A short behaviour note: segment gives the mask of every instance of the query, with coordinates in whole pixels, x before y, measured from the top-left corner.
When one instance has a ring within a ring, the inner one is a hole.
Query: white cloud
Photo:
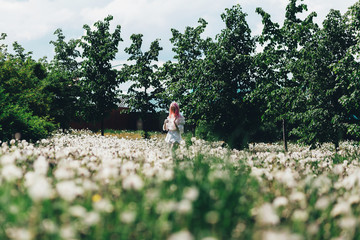
[[[91,24],[96,21],[104,19],[109,14],[114,16],[113,27],[119,23],[122,28],[122,37],[125,41],[119,45],[123,49],[131,44],[129,39],[131,34],[136,33],[140,33],[144,35],[143,50],[146,51],[149,47],[151,42],[159,38],[160,44],[164,49],[160,54],[160,58],[168,60],[173,57],[171,50],[172,47],[169,41],[171,37],[171,27],[183,32],[186,26],[198,26],[197,22],[199,18],[203,18],[209,23],[205,31],[204,36],[209,36],[214,37],[222,28],[222,21],[220,16],[224,9],[232,7],[235,3],[231,0],[219,1],[215,1],[210,4],[208,0],[196,0],[198,1],[189,0],[113,0],[105,6],[95,7],[85,7],[80,13],[85,22]],[[120,52],[121,58],[127,58],[126,54]]]
[[[288,0],[215,0],[211,1],[207,0],[100,0],[0,0],[0,32],[8,33],[8,42],[18,41],[28,50],[34,51],[34,56],[38,53],[45,54],[51,57],[52,47],[49,43],[49,39],[55,39],[53,32],[58,28],[62,28],[67,39],[80,37],[84,33],[82,28],[84,24],[92,25],[95,21],[102,20],[109,14],[115,16],[111,24],[113,28],[118,24],[122,26],[122,37],[125,41],[120,44],[119,58],[126,59],[127,55],[121,50],[130,45],[129,36],[134,33],[140,33],[144,35],[144,52],[148,49],[151,42],[158,38],[162,39],[159,44],[165,49],[160,53],[160,59],[167,60],[172,59],[171,45],[169,41],[171,34],[171,27],[183,32],[186,26],[197,26],[198,18],[203,18],[209,23],[203,36],[215,37],[224,26],[220,16],[226,8],[230,8],[236,4],[240,4],[244,12],[248,14],[247,21],[254,34],[259,34],[262,28],[261,17],[255,13],[256,7],[261,7],[272,16],[273,21],[282,23],[285,14],[285,10]],[[354,4],[355,0],[304,0],[309,8],[309,13],[315,10],[318,14],[317,22],[321,23],[331,8],[340,9],[343,14],[348,7]]]
[[[0,1],[1,9],[1,16],[0,27],[1,31],[8,33],[9,37],[18,41],[25,40],[33,40],[42,37],[47,34],[51,34],[56,29],[55,26],[58,26],[74,17],[74,12],[66,8],[57,8],[57,6],[51,2],[43,0],[31,0],[24,2],[18,2]]]

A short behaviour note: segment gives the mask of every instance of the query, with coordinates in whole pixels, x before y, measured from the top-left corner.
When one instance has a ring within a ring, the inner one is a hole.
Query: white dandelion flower
[[[188,200],[193,201],[197,200],[198,196],[199,196],[199,192],[198,188],[194,187],[188,187],[184,189],[183,193],[183,197]]]
[[[47,173],[49,165],[44,156],[40,156],[35,160],[34,165],[34,171],[37,173],[46,175],[45,174]]]
[[[129,224],[133,223],[136,219],[136,213],[137,212],[133,211],[127,210],[129,211],[122,212],[119,217],[121,222],[126,223],[124,224]]]
[[[33,239],[32,235],[30,231],[30,230],[22,228],[7,228],[5,231],[9,239],[16,240],[29,240]]]
[[[73,227],[69,225],[65,225],[60,228],[60,236],[64,239],[74,239],[75,237],[75,231]]]
[[[272,203],[275,208],[283,207],[284,206],[288,205],[288,199],[286,197],[282,196],[276,198],[272,201],[274,202]]]
[[[187,230],[184,230],[174,233],[172,235],[171,234],[167,240],[193,240],[194,238],[191,233]]]
[[[183,200],[182,200],[178,203],[177,210],[180,214],[187,214],[191,212],[192,210],[192,202],[190,200],[186,199],[185,199]]]
[[[41,201],[47,199],[48,199],[52,196],[53,192],[52,186],[51,185],[46,177],[41,175],[35,175],[34,179],[31,181],[33,181],[28,187],[28,193],[31,198],[35,201]]]
[[[318,199],[315,204],[315,209],[322,210],[324,210],[329,206],[330,202],[330,198],[328,197],[322,197]]]
[[[265,203],[256,210],[256,221],[261,225],[267,226],[268,225],[276,225],[280,222],[280,218],[279,217],[276,213],[274,209],[270,203]]]
[[[5,165],[1,170],[1,172],[2,178],[9,182],[11,182],[21,178],[23,174],[22,169],[12,164],[7,164],[9,165]]]
[[[113,211],[114,208],[110,201],[107,199],[101,199],[101,200],[94,202],[93,203],[93,207],[96,211],[101,212],[105,212],[109,213]]]
[[[87,211],[83,206],[79,205],[77,205],[69,207],[68,212],[69,210],[69,212],[72,216],[80,218],[84,218],[86,216],[87,212]]]
[[[97,212],[91,211],[90,213],[89,211],[83,219],[83,223],[88,226],[92,226],[98,224],[101,218],[100,217],[99,213]]]
[[[305,210],[301,210],[297,209],[298,210],[295,210],[292,216],[292,219],[298,221],[303,222],[307,221],[309,216],[307,212]]]
[[[77,186],[74,181],[63,181],[56,184],[56,189],[61,198],[62,198],[65,200],[70,202],[74,200],[78,195],[82,195],[83,193],[83,189]]]
[[[341,201],[343,202],[338,202],[333,208],[331,212],[331,216],[334,217],[338,216],[339,215],[348,215],[352,212],[350,204],[346,201]]]
[[[347,216],[342,218],[339,220],[339,226],[343,229],[349,230],[354,229],[357,225],[357,219],[355,217],[351,216]]]
[[[127,190],[139,190],[143,188],[144,184],[142,180],[139,176],[135,174],[132,174],[126,177],[125,178],[122,183],[123,188]]]

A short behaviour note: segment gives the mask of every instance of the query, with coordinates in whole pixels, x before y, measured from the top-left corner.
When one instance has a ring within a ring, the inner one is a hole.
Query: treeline
[[[118,24],[112,33],[110,29],[111,16],[95,23],[93,28],[84,24],[85,36],[67,41],[60,28],[54,33],[58,38],[50,43],[54,45],[55,57],[48,63],[46,59],[34,60],[17,42],[13,45],[15,54],[8,53],[7,46],[0,46],[0,123],[2,140],[10,139],[17,131],[25,138],[34,140],[44,137],[55,128],[67,129],[71,120],[78,119],[102,122],[109,112],[116,107],[120,99],[124,99],[132,111],[143,113],[144,126],[146,131],[146,112],[167,111],[171,101],[178,101],[187,120],[187,129],[202,138],[226,141],[232,147],[242,147],[250,141],[271,141],[283,138],[285,149],[288,137],[314,146],[330,141],[337,147],[342,139],[358,139],[360,132],[360,87],[359,64],[360,42],[360,1],[356,3],[343,15],[338,10],[331,10],[320,27],[314,20],[316,12],[310,12],[305,18],[299,18],[300,14],[307,11],[307,6],[295,0],[290,0],[286,8],[284,23],[272,22],[270,15],[260,8],[255,11],[262,17],[263,31],[259,36],[253,36],[246,20],[246,15],[238,4],[225,10],[221,17],[226,27],[213,39],[201,37],[207,26],[205,19],[199,19],[197,27],[186,27],[184,33],[171,28],[174,59],[160,66],[158,58],[161,47],[158,39],[154,40],[147,51],[142,50],[142,34],[131,35],[132,44],[124,50],[129,55],[128,63],[123,65],[119,71],[110,66],[116,56],[121,40],[121,28]],[[119,85],[128,81],[132,84],[126,94],[120,92]]]

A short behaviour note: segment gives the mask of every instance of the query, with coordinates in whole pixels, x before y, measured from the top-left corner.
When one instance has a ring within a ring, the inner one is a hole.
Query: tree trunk
[[[339,149],[339,140],[335,140],[334,143],[336,153]]]
[[[288,151],[287,140],[286,124],[286,122],[284,118],[282,121],[283,134],[283,138],[284,150],[286,152]]]
[[[142,120],[143,118],[143,129],[144,133],[143,137],[146,139],[149,139],[150,137],[148,125],[148,121],[146,120],[148,120],[146,114],[141,114],[143,115]]]
[[[101,135],[104,136],[104,118],[102,115],[101,124]]]

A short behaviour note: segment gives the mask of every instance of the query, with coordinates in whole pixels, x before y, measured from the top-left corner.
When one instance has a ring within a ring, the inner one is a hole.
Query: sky
[[[254,35],[260,34],[262,29],[261,17],[255,11],[256,7],[261,7],[271,15],[273,21],[281,23],[283,21],[288,0],[100,0],[0,0],[0,32],[8,35],[4,43],[9,45],[9,50],[13,49],[11,45],[15,40],[24,47],[26,52],[33,51],[33,56],[36,60],[45,56],[50,60],[54,57],[54,47],[49,42],[56,39],[54,33],[56,29],[61,28],[67,40],[79,38],[84,35],[83,24],[91,25],[95,22],[103,19],[110,14],[115,18],[110,22],[113,30],[117,24],[121,26],[121,36],[124,41],[119,43],[119,52],[113,65],[126,61],[128,56],[123,50],[131,44],[130,38],[131,34],[140,33],[144,35],[143,51],[147,51],[151,42],[160,38],[160,44],[163,48],[159,56],[159,62],[164,62],[172,59],[174,55],[170,41],[172,28],[183,32],[187,26],[195,27],[199,18],[203,18],[209,23],[202,37],[215,37],[225,27],[220,17],[226,8],[230,8],[236,4],[240,4],[244,12],[248,15],[246,19]],[[316,20],[320,25],[331,8],[345,13],[348,8],[357,2],[356,0],[305,0],[302,2],[308,5],[308,13],[315,11],[318,15]]]

